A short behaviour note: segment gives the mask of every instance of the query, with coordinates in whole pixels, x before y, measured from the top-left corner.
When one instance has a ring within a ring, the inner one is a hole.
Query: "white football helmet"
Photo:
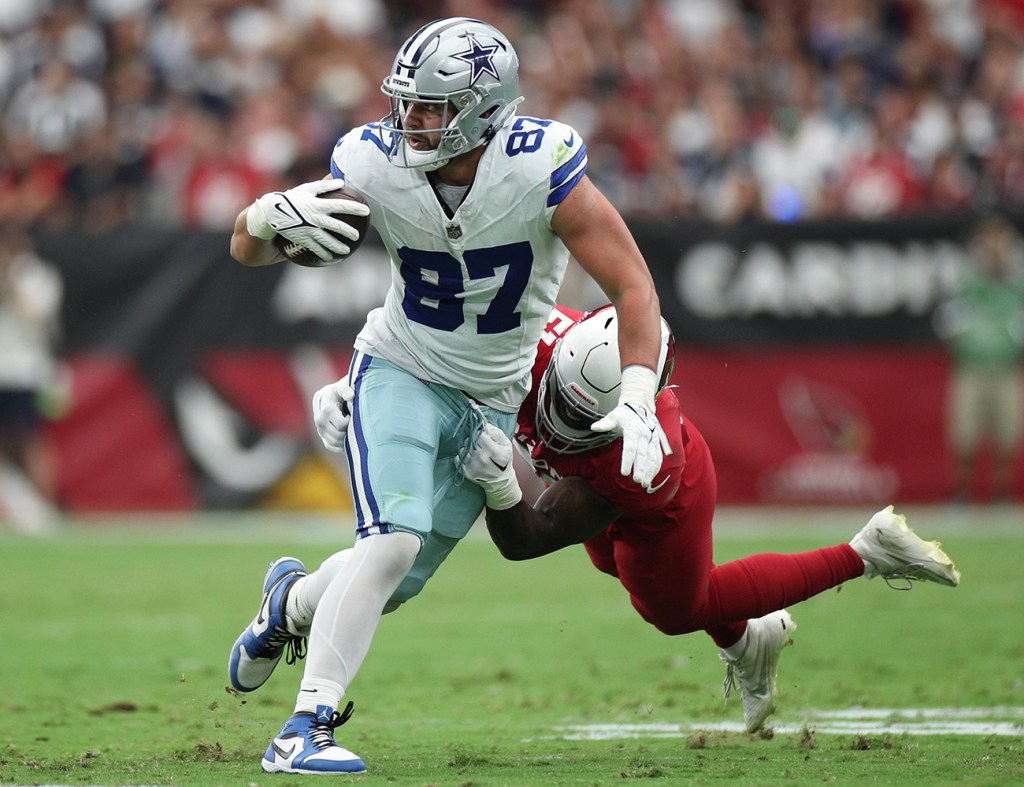
[[[390,98],[391,112],[383,121],[393,134],[390,156],[392,163],[402,167],[435,170],[452,158],[465,153],[486,142],[514,116],[516,107],[524,98],[518,95],[518,58],[508,39],[493,26],[475,19],[456,17],[428,23],[407,40],[396,55],[391,72],[383,81],[381,89]],[[441,132],[441,141],[437,148],[429,151],[416,151],[408,145],[407,137],[411,132],[402,128],[402,119],[406,116],[409,103],[434,104],[444,109],[439,128],[416,130],[417,134]]]
[[[617,407],[621,385],[621,365],[618,342],[618,319],[614,307],[608,305],[592,312],[572,327],[560,338],[553,351],[551,360],[542,378],[538,392],[536,423],[537,434],[547,447],[558,453],[568,454],[578,453],[613,442],[621,435],[614,432],[592,432],[590,426]],[[666,321],[661,318],[662,342],[658,365],[658,392],[668,384],[674,364],[674,338]]]

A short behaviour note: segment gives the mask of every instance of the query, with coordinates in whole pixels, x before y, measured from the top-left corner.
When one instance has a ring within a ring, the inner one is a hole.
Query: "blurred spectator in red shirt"
[[[264,172],[256,168],[246,157],[232,128],[231,120],[215,111],[197,109],[190,114],[189,150],[193,157],[184,181],[182,194],[183,218],[186,225],[211,229],[231,229],[239,212],[256,198],[271,189],[272,184]]]
[[[22,227],[37,224],[52,226],[59,223],[63,213],[63,191],[67,170],[67,163],[58,156],[41,156],[27,135],[8,134],[0,138],[0,225]]]
[[[868,149],[853,156],[848,164],[839,174],[834,187],[833,205],[840,213],[861,218],[877,218],[920,210],[925,205],[926,189],[924,181],[907,152],[912,107],[908,91],[899,87],[889,87],[881,92],[878,99],[874,137]]]

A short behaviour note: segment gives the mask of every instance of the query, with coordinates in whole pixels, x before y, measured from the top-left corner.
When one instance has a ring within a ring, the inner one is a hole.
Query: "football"
[[[337,218],[352,226],[359,234],[358,240],[354,241],[327,230],[337,237],[350,248],[349,254],[328,260],[323,260],[305,246],[293,242],[281,235],[274,236],[273,243],[288,260],[301,266],[318,268],[336,264],[345,259],[357,250],[365,238],[369,225],[369,217],[344,214],[332,214]],[[365,199],[357,192],[344,186],[318,195],[322,199],[347,199],[365,203]]]

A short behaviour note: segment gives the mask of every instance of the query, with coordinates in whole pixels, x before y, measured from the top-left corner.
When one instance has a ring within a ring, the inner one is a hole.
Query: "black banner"
[[[682,340],[694,344],[723,345],[932,342],[931,313],[951,292],[965,259],[963,239],[972,221],[971,215],[933,215],[873,222],[748,223],[729,227],[699,222],[638,222],[630,225],[656,281],[665,315]],[[381,303],[391,277],[386,255],[377,238],[371,237],[356,256],[339,266],[311,271],[287,264],[248,269],[229,258],[227,233],[169,231],[135,226],[107,234],[40,235],[37,239],[38,252],[61,270],[65,281],[64,323],[68,351],[103,350],[138,358],[160,356],[159,367],[188,365],[197,348],[288,347],[303,342],[350,345],[368,310]]]
[[[817,221],[790,225],[751,223],[725,227],[703,223],[645,223],[632,226],[655,279],[664,313],[681,341],[693,345],[735,345],[919,344],[935,342],[931,318],[936,307],[953,293],[958,273],[965,262],[964,239],[974,219],[971,215],[935,215],[870,222]]]

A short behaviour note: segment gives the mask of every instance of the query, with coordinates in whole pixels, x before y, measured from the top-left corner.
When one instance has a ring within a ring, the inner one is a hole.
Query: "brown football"
[[[344,214],[332,214],[351,226],[359,232],[359,239],[354,241],[327,230],[350,248],[350,254],[328,260],[323,260],[305,246],[295,243],[280,235],[274,236],[273,243],[284,256],[293,263],[307,267],[324,267],[336,264],[345,259],[357,250],[365,238],[369,225],[369,217]],[[349,199],[366,204],[362,195],[349,188],[343,186],[318,196],[323,199]]]

